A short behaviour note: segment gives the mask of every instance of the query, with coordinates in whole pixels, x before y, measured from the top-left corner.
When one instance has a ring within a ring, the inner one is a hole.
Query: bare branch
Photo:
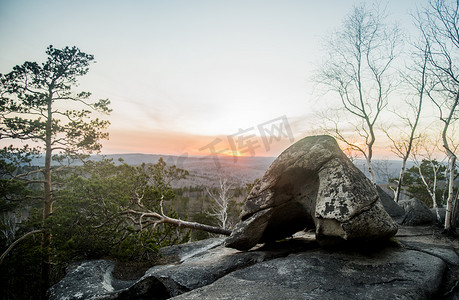
[[[142,218],[146,217],[153,218],[147,221],[150,225],[157,226],[158,224],[165,223],[180,227],[201,230],[213,233],[225,235],[229,236],[231,233],[231,231],[218,227],[206,225],[194,222],[185,221],[178,219],[168,217],[161,213],[161,214],[154,212],[142,212],[134,210],[127,210],[121,213],[123,215],[138,215],[140,222]]]
[[[38,233],[42,233],[44,231],[42,230],[36,230],[29,232],[24,235],[20,238],[13,242],[3,253],[0,257],[0,264],[2,264],[4,259],[8,254],[8,253],[12,251],[15,246],[20,242],[30,236]]]

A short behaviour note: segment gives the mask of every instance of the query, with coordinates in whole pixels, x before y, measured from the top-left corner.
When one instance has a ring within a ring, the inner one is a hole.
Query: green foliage
[[[41,262],[42,259],[40,247],[41,235],[33,235],[20,242],[4,261],[0,266],[0,280],[3,284],[0,284],[0,299],[7,299],[11,300],[15,299],[19,300],[26,299],[36,299],[37,294]],[[23,228],[18,232],[18,236],[20,236],[26,232],[29,228]]]
[[[405,174],[404,181],[405,186],[407,186],[406,191],[409,196],[424,201],[430,208],[433,205],[432,198],[429,193],[428,190],[432,191],[435,183],[436,185],[436,189],[435,193],[436,197],[437,205],[442,205],[442,197],[444,190],[446,176],[445,176],[446,166],[441,164],[435,160],[430,161],[423,159],[420,165],[420,169],[426,183],[427,183],[427,188],[420,175],[418,166],[414,166],[408,169]]]
[[[54,190],[54,213],[45,222],[45,227],[52,235],[50,251],[53,268],[51,283],[60,279],[67,264],[75,260],[105,258],[111,258],[120,261],[139,261],[153,263],[158,257],[158,248],[188,241],[190,237],[189,231],[169,225],[161,224],[153,228],[147,224],[142,228],[132,219],[122,213],[126,210],[138,207],[140,201],[144,206],[156,211],[160,210],[161,195],[167,195],[162,199],[167,202],[175,197],[170,183],[186,176],[187,172],[174,166],[166,166],[162,159],[158,163],[139,166],[130,166],[124,163],[116,164],[111,160],[104,160],[97,162],[88,162],[82,166],[67,168],[53,175],[53,181],[58,188]],[[41,250],[41,235],[37,234],[26,239],[17,245],[0,266],[0,279],[8,284],[0,289],[0,295],[7,295],[7,299],[32,299],[39,288],[40,266],[43,256]],[[33,209],[29,206],[29,216],[16,233],[16,238],[32,230],[42,228],[42,209]],[[0,249],[2,253],[12,242],[0,234]],[[165,205],[164,209],[169,216],[177,218],[177,214]],[[17,290],[25,281],[29,282],[26,289]],[[13,215],[15,210],[9,210]],[[166,179],[162,179],[163,174]]]
[[[50,144],[55,150],[59,149],[65,152],[77,152],[82,150],[93,151],[100,151],[101,145],[98,141],[109,136],[103,130],[107,128],[110,122],[90,117],[92,112],[97,111],[105,113],[110,112],[108,100],[104,99],[94,102],[89,101],[90,93],[86,92],[75,93],[72,89],[77,83],[78,77],[86,75],[94,57],[81,51],[76,47],[59,49],[49,46],[46,52],[48,56],[47,61],[42,64],[27,61],[23,64],[15,66],[11,72],[0,76],[0,80],[2,88],[1,97],[2,109],[0,109],[2,138],[18,139]],[[57,102],[66,102],[66,109],[56,109]],[[41,144],[34,149],[40,150]],[[68,109],[73,105],[74,109]]]
[[[22,149],[11,146],[3,149],[3,157],[0,161],[0,167],[5,170],[7,175],[1,177],[0,185],[2,194],[0,206],[4,207],[16,199],[21,201],[28,197],[24,193],[29,186],[38,183],[42,184],[40,196],[32,198],[41,199],[42,207],[42,222],[45,230],[49,230],[47,222],[53,211],[54,191],[55,185],[50,174],[55,173],[60,170],[52,166],[51,161],[53,154],[60,153],[59,162],[63,161],[64,156],[74,156],[98,151],[102,148],[100,140],[109,137],[105,130],[110,122],[92,116],[92,112],[109,113],[109,101],[105,99],[94,102],[89,99],[91,95],[89,92],[76,92],[72,89],[77,85],[77,79],[87,74],[94,57],[81,51],[76,47],[67,47],[60,49],[49,46],[46,51],[47,59],[43,64],[28,61],[14,67],[12,71],[4,75],[0,73],[0,139],[5,143],[18,144],[18,142],[33,142],[33,147]],[[40,297],[44,298],[44,292],[49,285],[49,248],[51,236],[48,232],[44,232],[42,244],[43,259],[40,283],[42,283]],[[18,172],[23,166],[19,161],[28,159],[29,153],[33,154],[40,153],[44,154],[45,163],[43,168],[33,171]],[[37,180],[31,175],[39,175]]]
[[[171,183],[174,181],[186,178],[189,173],[187,170],[181,169],[173,165],[168,167],[166,163],[161,157],[158,162],[159,163],[146,165],[144,163],[142,166],[150,175],[150,183],[158,189],[164,191],[171,189]]]
[[[187,237],[183,230],[176,231],[165,225],[157,225],[154,229],[150,227],[140,228],[134,219],[129,218],[122,212],[137,207],[140,203],[149,209],[155,211],[160,211],[161,195],[165,195],[162,200],[169,200],[175,197],[169,182],[173,180],[183,178],[186,171],[174,167],[167,167],[162,159],[157,164],[145,165],[135,167],[124,164],[116,165],[110,160],[103,160],[99,162],[90,162],[57,179],[66,183],[58,193],[55,205],[55,212],[49,220],[48,225],[52,231],[55,252],[59,261],[65,261],[77,259],[95,258],[107,256],[122,260],[147,260],[155,258],[160,247],[180,242]],[[169,210],[168,215],[173,216],[174,212]]]
[[[20,204],[24,204],[25,200],[29,198],[39,190],[37,183],[31,184],[30,180],[36,179],[36,168],[30,166],[30,162],[36,155],[27,145],[22,148],[18,148],[11,146],[2,148],[0,151],[0,213],[12,210],[19,207]]]
[[[0,280],[3,284],[0,284],[0,299],[37,299],[37,292],[40,288],[40,274],[41,264],[43,257],[43,253],[41,249],[41,234],[35,234],[29,236],[16,245],[13,251],[11,251],[0,266]],[[39,209],[30,209],[30,213],[29,218],[18,225],[14,232],[14,240],[5,239],[5,236],[0,233],[0,249],[1,253],[16,239],[21,237],[31,231],[41,227],[41,219],[42,211]],[[14,211],[9,212],[14,214]]]

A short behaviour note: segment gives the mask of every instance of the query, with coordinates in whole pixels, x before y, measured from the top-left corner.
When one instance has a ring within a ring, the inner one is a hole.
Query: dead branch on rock
[[[135,210],[133,209],[129,209],[121,213],[121,214],[126,216],[136,223],[139,227],[141,232],[145,228],[149,226],[155,227],[160,224],[170,224],[179,227],[188,228],[197,230],[201,230],[212,233],[225,235],[227,236],[231,235],[231,230],[224,229],[224,228],[207,225],[195,222],[191,222],[173,218],[169,217],[164,213],[163,204],[163,200],[161,200],[160,205],[160,213],[152,211],[148,209],[140,203],[137,203],[142,210],[142,211]],[[136,220],[135,215],[137,218]]]

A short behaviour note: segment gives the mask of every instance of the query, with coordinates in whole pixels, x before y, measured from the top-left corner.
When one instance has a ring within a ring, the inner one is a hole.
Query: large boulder
[[[226,246],[242,250],[250,249],[258,243],[270,242],[290,236],[295,233],[306,228],[315,228],[316,237],[319,241],[342,240],[367,240],[391,237],[396,233],[398,227],[384,209],[374,185],[364,175],[345,155],[340,149],[335,139],[329,136],[311,136],[300,140],[282,153],[273,163],[262,178],[253,188],[248,196],[241,216],[241,220],[236,226],[232,234],[225,242]]]
[[[435,223],[436,217],[425,203],[415,198],[411,198],[413,199],[403,200],[399,201],[399,205],[405,210],[405,216],[401,223],[402,225],[413,226],[431,224]]]
[[[157,271],[162,268],[166,269],[166,266],[157,266],[151,269],[143,276],[136,280],[121,280],[114,277],[113,273],[115,266],[115,262],[107,260],[93,260],[91,261],[86,261],[71,265],[66,270],[67,275],[63,279],[48,290],[48,296],[50,300],[67,299],[75,300],[80,299],[117,299],[125,297],[150,297],[150,299],[168,299],[172,293],[168,289],[159,279],[154,276],[149,276],[153,269]],[[178,264],[183,269],[182,262],[208,254],[210,250],[222,244],[224,240],[221,238],[214,238],[201,241],[162,248],[160,252],[164,259],[169,262],[171,266]],[[150,294],[153,293],[154,297]]]

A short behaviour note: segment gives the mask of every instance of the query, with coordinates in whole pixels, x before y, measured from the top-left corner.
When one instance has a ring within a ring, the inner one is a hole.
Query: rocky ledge
[[[140,279],[129,281],[123,281],[113,277],[114,262],[102,260],[84,262],[70,268],[66,277],[49,290],[49,299],[280,299],[456,299],[459,295],[455,288],[458,279],[459,259],[452,245],[442,244],[434,236],[436,229],[432,227],[418,228],[403,227],[400,231],[401,235],[387,244],[357,245],[328,248],[320,247],[315,241],[314,234],[304,233],[285,240],[270,244],[256,247],[249,251],[242,252],[222,246],[223,239],[213,239],[171,247],[161,250],[171,263],[150,268]]]

